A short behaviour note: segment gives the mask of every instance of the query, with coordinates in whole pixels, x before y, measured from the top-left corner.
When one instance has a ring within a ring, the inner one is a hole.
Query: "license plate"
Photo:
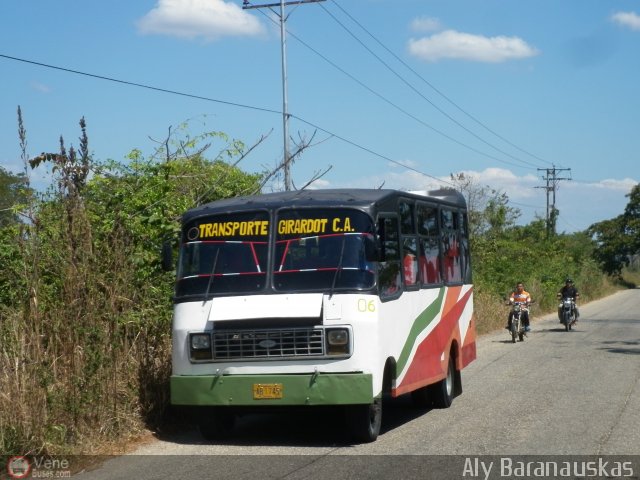
[[[253,384],[253,397],[255,400],[268,399],[283,399],[283,384]]]

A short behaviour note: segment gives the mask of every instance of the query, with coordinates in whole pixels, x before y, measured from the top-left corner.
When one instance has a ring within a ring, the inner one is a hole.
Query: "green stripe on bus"
[[[239,375],[207,376],[172,376],[170,382],[172,405],[222,406],[261,406],[278,405],[282,406],[305,405],[334,405],[365,404],[373,402],[371,374],[353,373],[322,373],[317,375],[310,374],[270,375]],[[254,399],[254,385],[264,385],[279,385],[283,398],[265,399]]]
[[[415,320],[412,326],[409,334],[396,365],[397,365],[397,373],[402,372],[405,368],[414,345],[419,334],[425,330],[441,310],[445,294],[446,288],[442,287],[439,292],[438,296],[435,301],[430,304]]]

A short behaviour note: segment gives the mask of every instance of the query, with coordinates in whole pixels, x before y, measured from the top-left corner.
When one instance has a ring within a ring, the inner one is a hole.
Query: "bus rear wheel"
[[[347,423],[351,436],[357,441],[365,443],[369,443],[375,441],[380,433],[382,417],[382,398],[377,398],[370,404],[347,405],[346,409]]]
[[[429,387],[430,394],[435,408],[447,408],[451,406],[454,397],[454,393],[456,377],[455,365],[453,356],[450,355],[447,369],[447,373],[445,378]]]

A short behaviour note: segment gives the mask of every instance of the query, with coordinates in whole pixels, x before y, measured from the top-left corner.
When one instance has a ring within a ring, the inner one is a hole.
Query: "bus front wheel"
[[[366,404],[350,405],[346,407],[347,423],[352,437],[359,442],[368,443],[375,441],[380,433],[382,416],[382,398],[374,399],[373,404]]]

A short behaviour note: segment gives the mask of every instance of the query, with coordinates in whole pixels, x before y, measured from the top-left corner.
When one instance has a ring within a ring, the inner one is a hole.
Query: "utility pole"
[[[281,0],[280,2],[260,5],[251,5],[249,0],[243,0],[243,9],[269,8],[275,14],[280,18],[281,50],[282,78],[283,116],[283,130],[284,152],[283,166],[285,186],[285,191],[291,191],[290,162],[288,123],[289,118],[288,107],[288,97],[287,92],[288,88],[287,79],[286,46],[286,30],[285,25],[287,18],[285,15],[285,6],[322,2],[326,0],[301,0],[287,1]],[[279,7],[279,14],[274,9],[274,7]]]
[[[559,180],[573,180],[569,177],[558,177],[557,174],[562,171],[571,171],[571,168],[556,168],[554,164],[552,168],[542,169],[539,168],[538,171],[544,171],[546,175],[541,178],[546,181],[546,186],[542,187],[534,187],[537,188],[542,188],[546,190],[546,229],[547,239],[553,232],[555,235],[555,222],[556,210],[555,206],[556,198],[556,192]]]

